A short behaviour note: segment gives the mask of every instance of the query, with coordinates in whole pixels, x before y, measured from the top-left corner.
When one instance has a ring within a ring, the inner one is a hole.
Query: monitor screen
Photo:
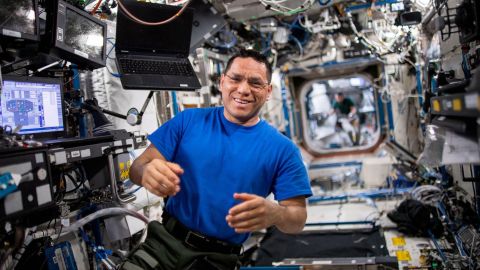
[[[188,55],[190,47],[190,40],[192,28],[193,10],[187,7],[182,14],[170,22],[162,25],[154,26],[143,25],[133,21],[120,9],[117,16],[116,49],[124,51],[140,51],[156,53],[161,53]],[[140,19],[150,22],[157,22],[173,17],[180,9],[180,7],[129,0],[123,2],[127,9],[134,15]]]
[[[0,99],[1,110],[0,111],[0,126],[4,126],[9,125],[13,129],[21,125],[20,134],[48,133],[55,132],[64,131],[64,125],[62,103],[62,84],[60,80],[34,77],[19,77],[17,78],[10,76],[4,78],[2,91]]]
[[[190,52],[194,52],[196,48],[201,47],[203,42],[215,35],[227,22],[223,17],[221,13],[216,11],[206,0],[194,0],[196,1],[191,1],[188,7],[194,9],[194,15],[193,20],[190,47]]]
[[[107,24],[100,19],[93,16],[86,11],[78,8],[62,0],[48,0],[46,4],[47,17],[45,29],[45,34],[42,38],[42,46],[43,50],[58,57],[78,65],[79,69],[94,69],[104,67],[106,63],[106,48]]]
[[[1,34],[18,38],[32,37],[37,37],[38,33],[36,7],[36,0],[0,0],[0,28],[3,32]]]
[[[64,39],[65,44],[78,51],[86,54],[91,57],[102,59],[103,58],[104,44],[104,30],[103,26],[98,24],[73,10],[74,9],[66,8],[66,17]]]

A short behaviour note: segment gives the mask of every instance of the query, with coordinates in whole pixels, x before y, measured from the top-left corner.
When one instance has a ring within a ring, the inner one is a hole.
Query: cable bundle
[[[411,195],[413,199],[420,201],[423,203],[431,205],[436,205],[442,199],[442,195],[443,193],[441,189],[435,186],[431,185],[423,185],[418,187],[411,191]]]

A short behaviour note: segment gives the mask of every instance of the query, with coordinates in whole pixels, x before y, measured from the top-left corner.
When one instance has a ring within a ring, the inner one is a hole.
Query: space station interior
[[[242,245],[237,269],[480,269],[480,42],[480,2],[476,0],[22,0],[0,0],[0,269],[119,269],[128,256],[147,238],[147,223],[162,220],[166,199],[131,180],[130,167],[152,145],[148,136],[184,111],[225,106],[222,87],[229,58],[242,50],[256,50],[272,65],[271,94],[259,112],[259,117],[299,148],[313,195],[306,198],[306,223],[301,232],[292,234],[273,226],[253,231]],[[207,171],[229,161],[219,160],[203,169]],[[221,269],[206,265],[197,269]],[[224,144],[217,147],[228,149],[232,145]],[[250,87],[256,83],[243,78]],[[165,269],[160,262],[154,269]],[[275,201],[271,193],[266,200]]]

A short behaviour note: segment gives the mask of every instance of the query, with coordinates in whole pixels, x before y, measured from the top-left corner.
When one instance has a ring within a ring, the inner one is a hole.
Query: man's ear
[[[270,100],[273,92],[273,85],[271,84],[268,85],[267,93],[267,97],[266,99],[267,101]]]
[[[225,77],[226,76],[222,73],[220,78],[219,81],[219,85],[218,83],[219,87],[219,90],[222,94],[223,92],[223,88]]]

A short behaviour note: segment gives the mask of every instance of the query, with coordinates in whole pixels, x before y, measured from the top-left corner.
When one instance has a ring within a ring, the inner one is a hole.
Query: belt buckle
[[[188,231],[186,236],[184,242],[191,247],[196,248],[200,248],[194,244],[189,242],[189,240],[191,236],[195,236],[201,238],[203,240],[205,240],[205,237],[197,233],[192,231]]]

